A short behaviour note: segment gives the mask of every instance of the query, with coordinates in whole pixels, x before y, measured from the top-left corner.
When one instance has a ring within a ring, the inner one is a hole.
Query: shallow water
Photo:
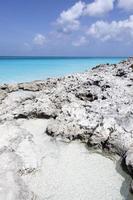
[[[107,57],[95,58],[70,58],[50,57],[42,57],[38,58],[34,57],[0,57],[0,83],[10,83],[19,82],[30,81],[34,80],[45,79],[49,77],[57,77],[65,75],[72,74],[70,73],[82,72],[99,64],[113,63],[117,63],[126,58],[122,57],[118,57],[112,58],[114,57],[105,58]]]

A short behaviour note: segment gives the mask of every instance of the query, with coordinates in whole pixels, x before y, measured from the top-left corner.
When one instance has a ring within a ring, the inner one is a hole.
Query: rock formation
[[[33,194],[28,194],[27,189],[15,172],[14,168],[18,170],[17,173],[21,174],[32,173],[37,170],[43,150],[43,143],[40,151],[37,146],[34,150],[32,146],[34,142],[39,143],[35,139],[33,142],[33,137],[37,137],[34,133],[34,128],[40,135],[40,131],[45,132],[53,138],[60,138],[65,141],[80,140],[87,144],[90,147],[99,148],[103,150],[115,153],[121,156],[123,165],[129,174],[133,177],[133,58],[130,58],[125,61],[123,61],[118,64],[110,64],[100,65],[86,72],[67,76],[60,78],[47,79],[46,81],[36,81],[28,83],[8,84],[0,85],[0,161],[3,162],[3,171],[5,171],[6,176],[4,177],[6,185],[7,176],[11,178],[11,183],[16,180],[24,191],[23,195],[19,189],[12,188],[13,190],[18,191],[19,199],[31,199]],[[31,119],[46,119],[47,123],[33,124],[28,125]],[[28,159],[33,161],[32,169],[28,165]],[[30,153],[25,155],[23,148],[27,148]],[[23,164],[23,156],[27,158],[27,163]],[[131,183],[131,190],[133,190],[133,183]],[[11,175],[9,168],[14,172]],[[14,159],[14,163],[10,161]],[[26,122],[28,124],[23,126]]]

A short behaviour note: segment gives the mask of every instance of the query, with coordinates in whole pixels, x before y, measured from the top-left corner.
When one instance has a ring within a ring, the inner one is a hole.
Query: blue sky
[[[0,55],[3,56],[16,55],[59,56],[129,56],[133,55],[133,0],[85,0],[81,1],[71,0],[6,0],[0,0]]]

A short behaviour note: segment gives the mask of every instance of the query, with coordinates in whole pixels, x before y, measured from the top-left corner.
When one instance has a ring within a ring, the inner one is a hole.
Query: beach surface
[[[0,176],[1,177],[0,184],[0,199],[5,200],[16,200],[21,199],[25,200],[29,199],[44,200],[42,199],[60,200],[64,199],[65,200],[77,199],[92,200],[98,199],[105,200],[124,200],[122,199],[131,200],[132,196],[129,191],[129,188],[131,180],[130,176],[123,171],[120,166],[120,157],[112,155],[104,154],[101,152],[92,151],[87,149],[86,145],[79,141],[67,142],[60,139],[52,138],[45,133],[48,122],[48,120],[42,119],[32,119],[28,120],[20,119],[15,122],[14,126],[9,131],[9,124],[0,125],[1,137],[1,145],[3,146],[10,142],[10,150],[4,152],[0,157],[0,165],[1,169]],[[15,148],[15,153],[11,153],[11,149]]]
[[[53,78],[45,80],[26,83],[8,84],[2,84],[0,87],[0,155],[1,166],[0,177],[0,199],[5,200],[40,200],[49,199],[54,200],[71,199],[78,200],[82,199],[87,200],[93,200],[97,199],[106,200],[128,200],[133,199],[133,197],[129,191],[133,191],[133,185],[132,181],[133,173],[133,85],[133,58],[130,58],[117,64],[111,64],[99,65],[83,73],[79,73],[59,78]]]

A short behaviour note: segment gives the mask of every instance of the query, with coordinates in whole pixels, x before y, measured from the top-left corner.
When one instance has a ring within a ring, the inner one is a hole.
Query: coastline
[[[82,57],[80,58],[70,57],[64,58],[66,57],[10,57],[10,59],[7,57],[3,57],[5,58],[0,58],[0,83],[9,83],[7,84],[22,82],[31,82],[37,79],[38,80],[45,80],[49,77],[51,78],[62,77],[70,74],[74,74],[76,72],[82,73],[82,72],[99,64],[109,63],[111,64],[120,62],[124,57],[122,58],[118,57],[114,58],[110,57],[111,58],[104,58],[100,57],[96,58]]]
[[[122,157],[122,163],[132,178],[133,176],[133,111],[133,58],[130,58],[125,61],[123,61],[118,64],[106,64],[97,66],[85,72],[72,75],[65,76],[61,78],[51,78],[44,81],[35,81],[27,83],[7,84],[0,85],[0,126],[8,126],[9,130],[14,130],[9,133],[10,137],[6,139],[4,145],[0,142],[1,148],[1,152],[16,152],[17,146],[24,136],[16,136],[19,131],[19,125],[16,131],[16,120],[43,119],[49,120],[46,129],[46,133],[54,139],[57,138],[61,139],[67,142],[78,140],[82,141],[90,147],[117,154]],[[133,192],[133,181],[131,184],[131,189]]]

